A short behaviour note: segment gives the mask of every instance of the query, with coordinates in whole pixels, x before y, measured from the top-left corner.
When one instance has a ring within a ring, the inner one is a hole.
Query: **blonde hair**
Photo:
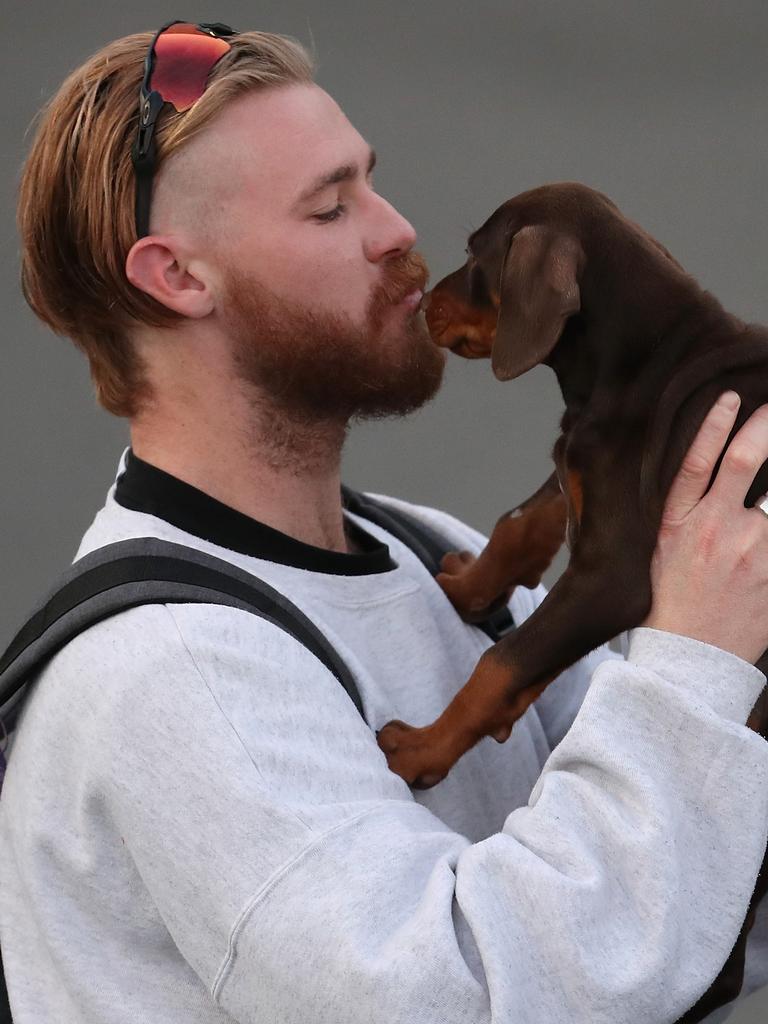
[[[134,218],[135,180],[130,153],[137,131],[139,90],[153,33],[139,33],[111,42],[71,73],[41,111],[31,149],[22,169],[17,216],[21,245],[21,289],[32,311],[58,335],[69,337],[88,358],[98,404],[116,416],[133,416],[152,392],[129,338],[132,324],[168,326],[184,318],[131,284],[124,273],[127,254],[137,238]],[[181,114],[169,106],[162,112],[156,132],[157,167],[211,121],[227,102],[249,90],[313,81],[314,60],[301,44],[290,37],[253,31],[230,37],[231,48],[212,69],[206,91],[191,109]]]

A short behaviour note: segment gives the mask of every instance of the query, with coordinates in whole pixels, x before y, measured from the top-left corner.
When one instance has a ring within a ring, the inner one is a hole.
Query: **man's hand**
[[[695,638],[728,651],[754,664],[768,646],[768,517],[757,508],[745,509],[743,500],[761,465],[768,457],[768,404],[758,408],[740,429],[728,446],[711,489],[705,494],[711,474],[736,419],[740,399],[734,392],[725,392],[708,413],[679,470],[668,495],[651,567],[652,608],[642,625]]]

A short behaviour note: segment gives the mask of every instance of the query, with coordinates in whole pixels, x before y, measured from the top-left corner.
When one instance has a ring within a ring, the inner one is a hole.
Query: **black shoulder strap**
[[[339,680],[362,716],[362,703],[351,672],[324,636],[298,607],[266,583],[229,562],[189,547],[148,537],[114,543],[94,550],[68,567],[52,593],[22,627],[0,659],[0,711],[6,730],[11,731],[27,678],[77,634],[116,612],[148,603],[215,603],[241,608],[273,622],[311,650]]]
[[[439,574],[442,557],[448,552],[456,549],[456,545],[419,520],[402,509],[389,505],[342,485],[342,496],[344,507],[350,511],[376,523],[395,536],[414,551],[433,576]],[[474,624],[495,642],[516,628],[509,608],[505,605],[484,621]]]
[[[186,546],[147,537],[118,542],[94,550],[67,568],[50,594],[26,622],[0,658],[0,725],[3,732],[11,732],[22,703],[27,679],[79,632],[119,611],[150,603],[216,603],[237,607],[268,619],[306,646],[336,676],[364,718],[362,702],[352,674],[328,640],[296,605],[263,581],[231,563]],[[455,546],[409,514],[342,485],[343,504],[347,509],[382,526],[412,549],[433,575],[439,573],[441,557]],[[515,625],[505,606],[486,622],[477,624],[494,642]],[[4,765],[0,748],[0,783]]]
[[[110,544],[94,551],[73,563],[62,575],[53,592],[22,627],[0,659],[0,742],[12,731],[24,698],[28,679],[75,635],[116,612],[148,603],[204,602],[222,604],[252,612],[274,623],[307,647],[338,679],[364,719],[362,702],[351,672],[326,638],[298,607],[266,583],[229,562],[188,547],[147,537]],[[0,1024],[12,1021],[1,956],[0,956]],[[0,744],[0,791],[7,763]]]

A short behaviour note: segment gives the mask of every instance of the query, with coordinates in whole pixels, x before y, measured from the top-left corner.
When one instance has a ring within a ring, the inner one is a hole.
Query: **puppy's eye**
[[[470,268],[469,275],[469,283],[470,299],[473,304],[482,304],[489,301],[489,297],[483,272],[475,265]]]

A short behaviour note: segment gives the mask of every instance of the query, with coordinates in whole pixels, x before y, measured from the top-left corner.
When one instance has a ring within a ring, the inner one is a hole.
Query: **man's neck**
[[[340,489],[341,452],[346,434],[346,424],[296,425],[275,414],[261,417],[262,425],[233,428],[231,418],[222,413],[213,429],[206,429],[199,419],[190,427],[191,417],[160,416],[156,413],[131,422],[131,446],[136,456],[195,487],[223,503],[302,542],[333,551],[352,552],[359,550],[345,535]]]

